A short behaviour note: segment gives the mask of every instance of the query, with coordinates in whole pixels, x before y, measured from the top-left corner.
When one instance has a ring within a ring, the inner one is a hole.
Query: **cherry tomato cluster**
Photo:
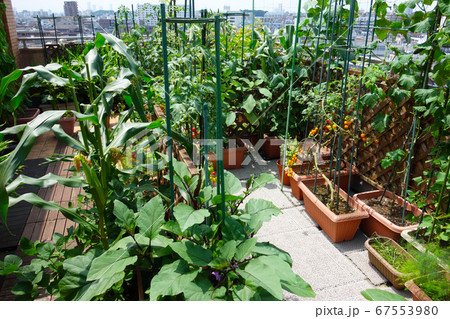
[[[211,182],[216,183],[217,181],[217,179],[216,172],[215,172],[213,167],[211,165],[209,168],[209,178]]]
[[[297,161],[297,157],[298,153],[294,153],[296,154],[292,155],[292,157],[288,160],[287,165],[290,166],[296,163]]]
[[[198,130],[196,133],[196,129],[194,126],[192,129],[192,138],[194,139],[199,136],[200,136],[200,132]]]

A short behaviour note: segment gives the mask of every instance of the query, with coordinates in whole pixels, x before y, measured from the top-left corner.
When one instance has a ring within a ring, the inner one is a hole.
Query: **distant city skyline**
[[[79,11],[90,10],[112,10],[116,11],[119,6],[123,4],[130,7],[132,3],[135,7],[139,4],[148,3],[155,4],[159,4],[160,0],[135,1],[113,0],[78,0],[78,7]],[[56,13],[64,11],[64,1],[32,0],[11,0],[15,10],[20,11],[26,10],[30,11],[49,10]],[[252,0],[195,0],[195,9],[198,10],[202,9],[223,10],[224,6],[229,6],[231,10],[252,9]],[[255,0],[255,10],[261,10],[274,11],[278,10],[281,3],[283,11],[293,12],[297,11],[298,0]],[[359,0],[360,9],[368,10],[369,0]],[[302,0],[302,12],[308,3],[315,1],[313,0]],[[176,0],[177,5],[184,5],[184,0]]]

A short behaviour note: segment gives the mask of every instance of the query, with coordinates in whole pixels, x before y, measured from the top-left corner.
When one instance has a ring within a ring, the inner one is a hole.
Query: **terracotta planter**
[[[276,161],[279,173],[279,177],[280,183],[282,180],[282,170],[283,168],[281,164],[280,163],[280,159]],[[286,173],[283,180],[283,185],[288,186],[290,185],[290,179],[287,175],[287,173]]]
[[[433,301],[433,299],[424,292],[417,283],[418,283],[419,280],[426,280],[427,275],[424,277],[418,278],[410,280],[405,283],[406,288],[412,293],[413,297],[413,301]],[[450,281],[450,274],[446,271],[442,271],[443,277],[444,275],[447,282]]]
[[[224,169],[228,170],[231,169],[238,169],[242,167],[242,163],[244,159],[246,148],[242,143],[241,141],[238,141],[237,146],[238,147],[232,148],[223,149],[223,157]],[[217,170],[216,163],[216,156],[213,154],[214,155],[210,156],[210,160],[213,164],[214,168],[214,170]]]
[[[375,233],[380,236],[391,238],[399,241],[402,231],[417,228],[418,225],[400,226],[395,224],[363,202],[363,200],[368,199],[377,198],[381,196],[383,192],[382,190],[376,190],[357,194],[354,197],[357,202],[363,207],[363,209],[369,213],[369,218],[365,220],[361,223],[361,228],[367,236],[371,236]],[[423,212],[415,206],[407,202],[406,209],[411,211],[416,216],[420,215]],[[403,207],[404,201],[400,196],[396,196],[396,202]],[[390,199],[394,198],[392,192],[386,190],[385,196]]]
[[[393,285],[397,289],[402,290],[405,286],[401,279],[402,273],[397,270],[373,248],[371,244],[376,239],[370,238],[365,242],[365,246],[368,251],[369,260],[371,264],[375,266]],[[395,247],[399,253],[405,256],[406,258],[410,259],[414,258],[412,256],[393,240],[389,238],[384,238],[391,245]]]
[[[59,120],[58,120],[57,124],[59,124],[66,134],[72,136],[74,132],[74,128],[76,119],[75,115],[71,117],[63,117]]]
[[[269,159],[279,158],[280,157],[281,147],[284,143],[284,140],[279,138],[280,137],[272,136],[267,136],[265,133],[264,137],[265,141],[261,148],[261,151],[264,156]]]
[[[295,197],[300,200],[303,200],[303,194],[298,183],[302,180],[309,179],[317,177],[316,176],[315,172],[311,171],[309,175],[302,175],[295,173],[300,171],[301,166],[298,165],[293,167],[293,174],[289,178],[292,192]],[[346,190],[348,187],[349,182],[350,164],[347,162],[342,161],[341,164],[340,183],[340,187]],[[329,171],[329,164],[318,165],[321,170]],[[356,167],[354,167],[352,173],[352,177],[359,173]],[[303,162],[303,169],[307,169],[309,162]],[[330,176],[329,172],[324,174],[328,177]],[[318,173],[318,177],[322,176]],[[334,172],[330,175],[334,176]]]
[[[358,204],[350,196],[349,200],[349,204],[355,211],[355,212],[343,215],[337,215],[322,203],[310,189],[314,186],[314,178],[300,181],[300,187],[303,193],[305,208],[307,212],[333,241],[334,242],[338,242],[352,240],[362,219],[368,218],[368,213],[361,210]],[[348,196],[347,193],[336,185],[335,189],[346,201]],[[317,185],[325,185],[326,181],[322,178],[317,178]],[[341,201],[341,204],[345,205],[345,201]]]
[[[35,119],[40,113],[40,109],[36,108],[32,108],[28,109],[23,109],[24,113],[18,116],[21,116],[17,118],[16,125],[26,124],[31,121]],[[9,119],[9,124],[13,126],[14,122],[12,118]]]

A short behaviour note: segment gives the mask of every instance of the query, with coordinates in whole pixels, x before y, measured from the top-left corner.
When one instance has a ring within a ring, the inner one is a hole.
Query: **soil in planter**
[[[402,267],[408,259],[397,247],[393,246],[387,241],[381,238],[374,239],[370,244],[390,265],[399,272],[403,272]]]
[[[348,209],[347,210],[346,200],[341,196],[340,196],[338,191],[334,191],[334,203],[335,207],[334,207],[330,210],[337,215],[341,215],[353,213],[356,211],[348,205]],[[331,197],[331,195],[328,189],[328,186],[324,185],[317,185],[315,194],[320,201],[325,205],[328,207]],[[339,196],[339,206],[337,210],[336,208],[336,204],[338,194]],[[313,191],[313,187],[311,187],[310,190]]]
[[[392,200],[385,196],[380,205],[379,198],[366,199],[362,201],[375,210],[375,211],[379,213],[392,222],[397,225],[405,226],[409,226],[413,224],[413,223],[405,218],[404,223],[402,223],[402,218],[403,206],[398,204],[395,201],[393,207],[391,211]],[[407,209],[405,211],[405,216],[413,213]]]

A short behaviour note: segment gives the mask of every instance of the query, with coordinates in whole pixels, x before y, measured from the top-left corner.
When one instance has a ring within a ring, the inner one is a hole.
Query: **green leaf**
[[[103,278],[111,277],[119,273],[123,272],[126,266],[133,264],[137,261],[137,256],[130,256],[128,250],[117,250],[113,251],[107,251],[100,256],[94,259],[88,273],[87,277],[87,281],[91,281]]]
[[[242,187],[241,183],[237,177],[233,174],[227,171],[225,171],[225,181],[224,179],[225,187],[225,192],[229,194],[235,194],[241,191]]]
[[[24,237],[22,237],[20,241],[20,248],[23,254],[29,256],[38,254],[35,246],[31,241]]]
[[[278,73],[272,78],[272,79],[270,83],[270,88],[274,91],[275,91],[283,87],[286,83],[286,79],[282,74]]]
[[[146,293],[150,293],[150,300],[155,301],[161,296],[174,296],[179,294],[183,292],[185,288],[192,282],[200,271],[200,269],[191,270],[188,264],[183,260],[178,260],[172,263],[164,265],[158,273],[153,278],[149,289]]]
[[[373,128],[375,130],[380,133],[384,132],[390,125],[391,123],[391,115],[381,112],[379,112],[375,117],[373,123],[372,121],[371,125]]]
[[[406,301],[408,300],[399,295],[386,291],[378,289],[368,289],[366,290],[361,292],[361,293],[367,300],[372,301]]]
[[[219,257],[229,262],[231,262],[236,252],[236,248],[237,242],[233,240],[229,241],[228,241],[220,248],[219,253]]]
[[[52,130],[56,137],[66,145],[74,149],[81,151],[86,152],[85,148],[84,148],[83,144],[82,144],[71,136],[68,135],[62,128],[58,123],[57,125],[53,126],[51,130]]]
[[[74,300],[79,301],[90,301],[95,297],[100,295],[104,293],[116,283],[124,279],[125,273],[121,272],[108,277],[102,278],[93,282],[91,282],[84,286],[78,291]]]
[[[236,119],[236,114],[233,112],[227,112],[225,118],[225,123],[227,126],[231,126],[234,122]]]
[[[164,222],[164,218],[165,210],[160,195],[152,198],[149,202],[140,209],[138,217],[136,221],[141,233],[148,237],[152,239],[160,232],[160,228]]]
[[[190,227],[195,224],[199,224],[203,222],[205,218],[211,215],[207,209],[194,210],[194,208],[183,203],[179,203],[174,209],[173,213],[178,222],[180,226],[181,231],[183,232]]]
[[[0,102],[3,102],[6,92],[10,83],[15,81],[22,75],[23,71],[16,69],[8,75],[3,77],[1,80],[0,91]]]
[[[7,255],[4,260],[2,265],[1,263],[0,266],[0,275],[5,276],[10,274],[19,269],[19,268],[22,264],[22,259],[19,257],[15,255]]]
[[[241,261],[249,257],[257,242],[257,237],[253,237],[251,238],[246,240],[240,244],[239,245],[236,250],[235,257],[236,261]]]
[[[133,56],[131,51],[124,42],[120,39],[111,34],[103,33],[97,33],[95,41],[95,44],[97,48],[101,47],[104,44],[105,40],[109,43],[114,50],[125,57],[133,74],[137,77],[139,76],[139,68],[137,63]]]
[[[263,223],[269,221],[273,215],[277,215],[281,213],[281,210],[277,207],[271,202],[263,199],[255,199],[253,198],[248,201],[245,207],[245,212],[240,219],[248,223],[248,225],[254,232],[260,229]]]
[[[406,89],[410,89],[417,85],[417,80],[416,80],[414,75],[404,74],[402,74],[399,80],[399,84],[405,88]]]
[[[254,95],[249,95],[245,101],[244,102],[242,107],[246,110],[247,113],[252,113],[253,110],[256,105],[256,102],[253,96]]]
[[[183,295],[187,301],[202,301],[221,300],[221,298],[225,296],[226,292],[226,288],[224,287],[215,288],[208,279],[203,278],[189,283],[183,288]]]
[[[86,65],[89,69],[90,76],[91,80],[97,77],[101,79],[103,74],[103,61],[96,48],[94,47],[86,54],[85,59]]]
[[[225,218],[224,222],[224,226],[222,230],[223,240],[227,241],[231,240],[242,241],[246,239],[246,234],[243,227],[240,222],[232,218]]]
[[[257,259],[266,266],[266,268],[272,269],[275,274],[279,277],[281,282],[282,288],[290,292],[302,297],[315,297],[315,294],[309,284],[308,284],[301,278],[293,272],[291,266],[287,263],[277,256],[262,256]]]
[[[267,265],[261,262],[258,257],[258,259],[253,259],[249,261],[244,270],[239,270],[239,274],[245,279],[261,287],[267,291],[277,299],[282,301],[282,289],[280,279],[276,273],[272,269],[267,267]]]
[[[450,0],[439,0],[438,3],[439,8],[442,14],[448,17],[449,15],[450,17]]]
[[[277,256],[279,257],[290,265],[291,265],[291,267],[293,262],[291,257],[288,253],[273,245],[268,242],[257,242],[255,246],[252,251],[252,254],[256,255]]]
[[[379,98],[378,94],[376,93],[367,93],[362,97],[361,101],[363,104],[364,105],[370,107],[374,107],[377,105]]]
[[[37,73],[39,77],[49,82],[54,85],[59,86],[64,86],[68,84],[70,84],[69,83],[68,79],[60,77],[53,73],[51,71],[55,71],[61,67],[61,66],[55,63],[54,64],[50,64],[44,67],[43,65],[33,66],[27,67],[23,69],[24,71],[33,70]],[[55,66],[57,67],[52,67]]]
[[[135,218],[133,210],[130,209],[124,204],[120,201],[115,199],[114,204],[114,208],[113,213],[117,218],[116,222],[119,226],[123,226],[128,229],[132,231],[134,230],[135,222]]]
[[[40,257],[45,260],[49,260],[52,255],[55,251],[55,246],[51,243],[47,243],[41,242],[36,245],[36,249],[38,253],[39,257]]]
[[[431,17],[427,17],[426,19],[415,24],[410,27],[409,30],[414,33],[426,33],[430,30],[434,24],[435,20],[435,18]]]
[[[145,130],[150,130],[161,126],[161,120],[157,120],[151,123],[122,123],[117,129],[116,135],[113,140],[105,149],[105,153],[108,153],[111,148],[117,147],[121,147],[127,143],[131,138]]]
[[[187,240],[183,240],[182,242],[176,242],[169,245],[172,249],[175,252],[182,258],[190,264],[198,266],[207,266],[211,262],[212,258],[212,253],[211,251],[193,243]]]
[[[41,188],[47,188],[52,186],[58,183],[65,186],[72,187],[82,187],[87,186],[83,178],[78,176],[74,176],[67,178],[56,175],[52,173],[49,173],[39,178],[30,177],[23,175],[19,175],[13,182],[8,185],[7,189],[8,193],[10,193],[17,189],[20,186],[25,184],[28,185],[37,186]]]
[[[35,194],[33,193],[28,193],[15,198],[9,198],[9,206],[11,207],[20,202],[25,201],[33,205],[46,210],[55,210],[59,211],[67,218],[81,225],[87,229],[93,229],[93,225],[86,221],[84,217],[79,214],[76,209],[72,209],[66,208],[57,204],[53,202],[49,202],[44,200]]]
[[[264,88],[260,88],[258,89],[260,93],[269,99],[273,98],[272,97],[272,94],[268,89]]]
[[[279,181],[278,180],[274,175],[265,173],[260,173],[257,178],[255,178],[252,184],[251,191],[253,192],[260,188],[261,188],[271,183],[276,183]]]

